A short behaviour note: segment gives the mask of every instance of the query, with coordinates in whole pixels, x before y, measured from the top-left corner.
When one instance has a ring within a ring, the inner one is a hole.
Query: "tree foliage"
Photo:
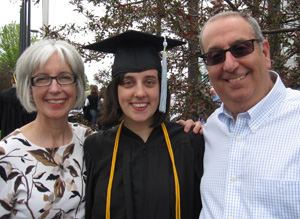
[[[11,87],[11,84],[12,74],[8,72],[11,71],[15,70],[17,59],[18,61],[19,54],[20,24],[16,24],[15,22],[10,24],[0,27],[0,90],[3,90],[8,88]],[[31,36],[31,42],[34,42],[38,40],[38,36]]]
[[[266,38],[270,41],[273,69],[280,73],[286,85],[295,88],[299,88],[299,44],[300,40],[299,33],[300,8],[297,0],[282,1],[278,0],[214,0],[210,1],[206,0],[133,0],[70,0],[69,2],[74,5],[76,11],[85,16],[87,20],[83,26],[78,26],[74,24],[66,24],[60,27],[44,27],[44,32],[48,37],[65,39],[69,40],[79,48],[86,62],[93,60],[99,61],[103,60],[105,54],[89,51],[82,51],[80,43],[70,37],[75,34],[92,34],[96,37],[93,42],[84,42],[86,44],[95,42],[130,29],[134,29],[178,39],[185,41],[186,45],[169,52],[169,85],[176,101],[171,110],[174,113],[181,113],[183,118],[206,118],[214,110],[214,106],[209,95],[209,87],[208,78],[203,67],[203,63],[198,59],[199,55],[198,35],[201,27],[208,18],[217,13],[229,10],[248,12],[259,21]],[[102,70],[94,77],[102,83],[107,83],[100,80],[106,71]]]
[[[19,53],[19,41],[20,25],[15,23],[10,23],[12,24],[5,25],[4,27],[0,28],[0,65],[6,65],[12,69],[14,69]]]
[[[15,70],[15,65],[17,61],[19,53],[19,37],[20,25],[15,23],[12,23],[0,28],[0,74],[1,72],[0,79],[1,77],[0,84],[0,90],[3,90],[8,88],[12,86],[11,85],[12,74],[7,71]]]

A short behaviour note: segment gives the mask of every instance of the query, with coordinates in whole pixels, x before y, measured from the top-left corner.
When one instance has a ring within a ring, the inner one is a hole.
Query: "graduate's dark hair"
[[[120,123],[123,117],[123,112],[119,104],[118,99],[118,85],[122,84],[123,82],[124,77],[126,73],[120,73],[114,77],[105,90],[104,95],[104,100],[101,109],[101,111],[99,119],[101,124],[107,128],[109,128]],[[158,108],[153,116],[153,122],[150,127],[156,127],[166,120],[169,113],[170,101],[170,92],[168,88],[167,91],[167,98],[166,113],[159,112]],[[158,77],[160,86],[161,88],[161,73],[158,73]]]

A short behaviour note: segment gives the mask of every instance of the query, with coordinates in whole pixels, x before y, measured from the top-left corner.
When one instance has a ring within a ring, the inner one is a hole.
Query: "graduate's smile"
[[[143,102],[141,103],[132,103],[132,105],[135,110],[142,111],[146,109],[148,105],[148,103],[147,102]]]

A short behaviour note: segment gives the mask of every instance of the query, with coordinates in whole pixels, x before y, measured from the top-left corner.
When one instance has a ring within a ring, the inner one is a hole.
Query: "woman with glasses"
[[[71,109],[82,107],[84,100],[85,83],[84,66],[81,57],[74,47],[63,41],[43,40],[29,47],[18,60],[16,68],[17,84],[17,95],[25,109],[29,112],[37,112],[36,120],[14,131],[0,142],[0,218],[84,218],[85,192],[85,167],[83,159],[83,140],[92,133],[89,128],[76,124],[68,123],[68,114]]]

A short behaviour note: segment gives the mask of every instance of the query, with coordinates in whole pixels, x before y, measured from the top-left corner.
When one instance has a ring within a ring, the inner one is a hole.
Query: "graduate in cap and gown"
[[[116,54],[112,70],[112,80],[107,87],[104,98],[103,109],[100,120],[105,127],[114,127],[105,131],[101,131],[87,138],[84,144],[85,159],[87,170],[86,205],[86,218],[125,219],[188,219],[199,218],[201,204],[199,187],[203,171],[202,165],[204,149],[203,135],[183,132],[183,125],[166,121],[168,114],[170,102],[170,94],[167,88],[166,73],[166,50],[183,44],[184,42],[131,30],[85,47],[87,49]],[[163,66],[159,54],[163,49]]]

